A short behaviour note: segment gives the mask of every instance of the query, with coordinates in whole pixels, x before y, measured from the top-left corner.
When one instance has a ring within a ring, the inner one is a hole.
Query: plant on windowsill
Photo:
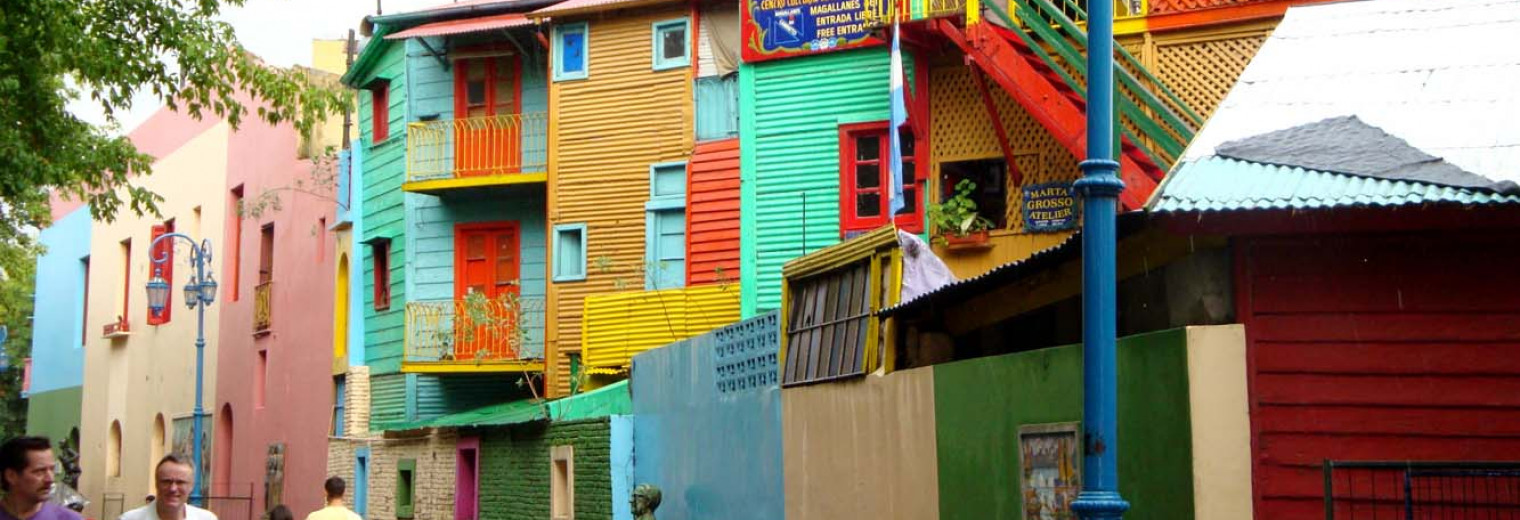
[[[993,226],[993,222],[979,214],[977,204],[971,195],[976,190],[976,184],[967,178],[956,183],[954,195],[940,203],[930,203],[928,210],[928,219],[938,234],[931,238],[934,242],[953,249],[967,247],[982,247],[988,242],[988,232]]]

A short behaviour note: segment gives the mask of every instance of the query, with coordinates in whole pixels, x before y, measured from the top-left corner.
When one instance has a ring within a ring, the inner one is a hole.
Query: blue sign
[[[885,0],[747,0],[742,29],[744,44],[742,50],[744,60],[748,62],[855,47],[876,42],[869,34],[876,25],[871,19],[870,13],[885,13]]]
[[[1071,192],[1071,183],[1055,182],[1023,186],[1022,191],[1022,210],[1025,232],[1050,232],[1070,229],[1076,226],[1076,204]]]

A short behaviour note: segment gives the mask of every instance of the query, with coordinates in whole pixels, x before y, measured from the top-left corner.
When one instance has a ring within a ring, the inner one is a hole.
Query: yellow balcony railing
[[[542,357],[544,313],[544,300],[539,297],[506,296],[498,299],[472,298],[449,300],[407,302],[405,309],[405,332],[403,372],[475,372],[542,370]]]
[[[254,332],[260,332],[266,331],[271,327],[272,309],[272,281],[267,281],[255,285],[255,295]]]
[[[628,367],[635,354],[707,332],[739,320],[739,289],[737,285],[711,285],[669,290],[630,292],[588,296],[584,305],[582,357],[588,367],[604,369],[620,369]]]
[[[521,174],[544,173],[547,161],[547,113],[537,112],[409,123],[407,132],[407,181],[414,182],[506,176]]]

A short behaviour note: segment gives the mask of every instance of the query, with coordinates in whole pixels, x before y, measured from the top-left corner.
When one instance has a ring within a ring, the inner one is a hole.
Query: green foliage
[[[27,402],[20,397],[24,359],[30,356],[32,329],[31,319],[34,302],[32,295],[35,277],[35,258],[15,248],[0,249],[0,323],[8,327],[8,338],[3,346],[10,359],[11,368],[0,375],[0,437],[11,438],[25,433]]]
[[[971,196],[977,185],[967,178],[956,183],[954,195],[941,203],[930,203],[928,210],[928,220],[942,234],[952,234],[963,236],[979,231],[987,230],[993,227],[992,222],[978,213],[978,206]]]

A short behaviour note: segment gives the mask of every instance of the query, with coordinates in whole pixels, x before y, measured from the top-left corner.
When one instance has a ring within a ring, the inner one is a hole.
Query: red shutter
[[[372,99],[372,144],[380,143],[388,138],[389,100],[388,102],[389,81],[378,81],[371,87]]]
[[[168,297],[165,301],[165,307],[158,312],[148,309],[148,325],[161,325],[170,321],[173,304],[172,298],[174,291],[173,267],[174,263],[173,252],[173,239],[161,241],[149,249],[149,279],[151,280],[155,274],[162,277],[170,286]],[[152,239],[157,240],[160,236],[173,232],[171,224],[152,226]],[[154,261],[161,257],[167,257],[166,261],[160,264]]]

